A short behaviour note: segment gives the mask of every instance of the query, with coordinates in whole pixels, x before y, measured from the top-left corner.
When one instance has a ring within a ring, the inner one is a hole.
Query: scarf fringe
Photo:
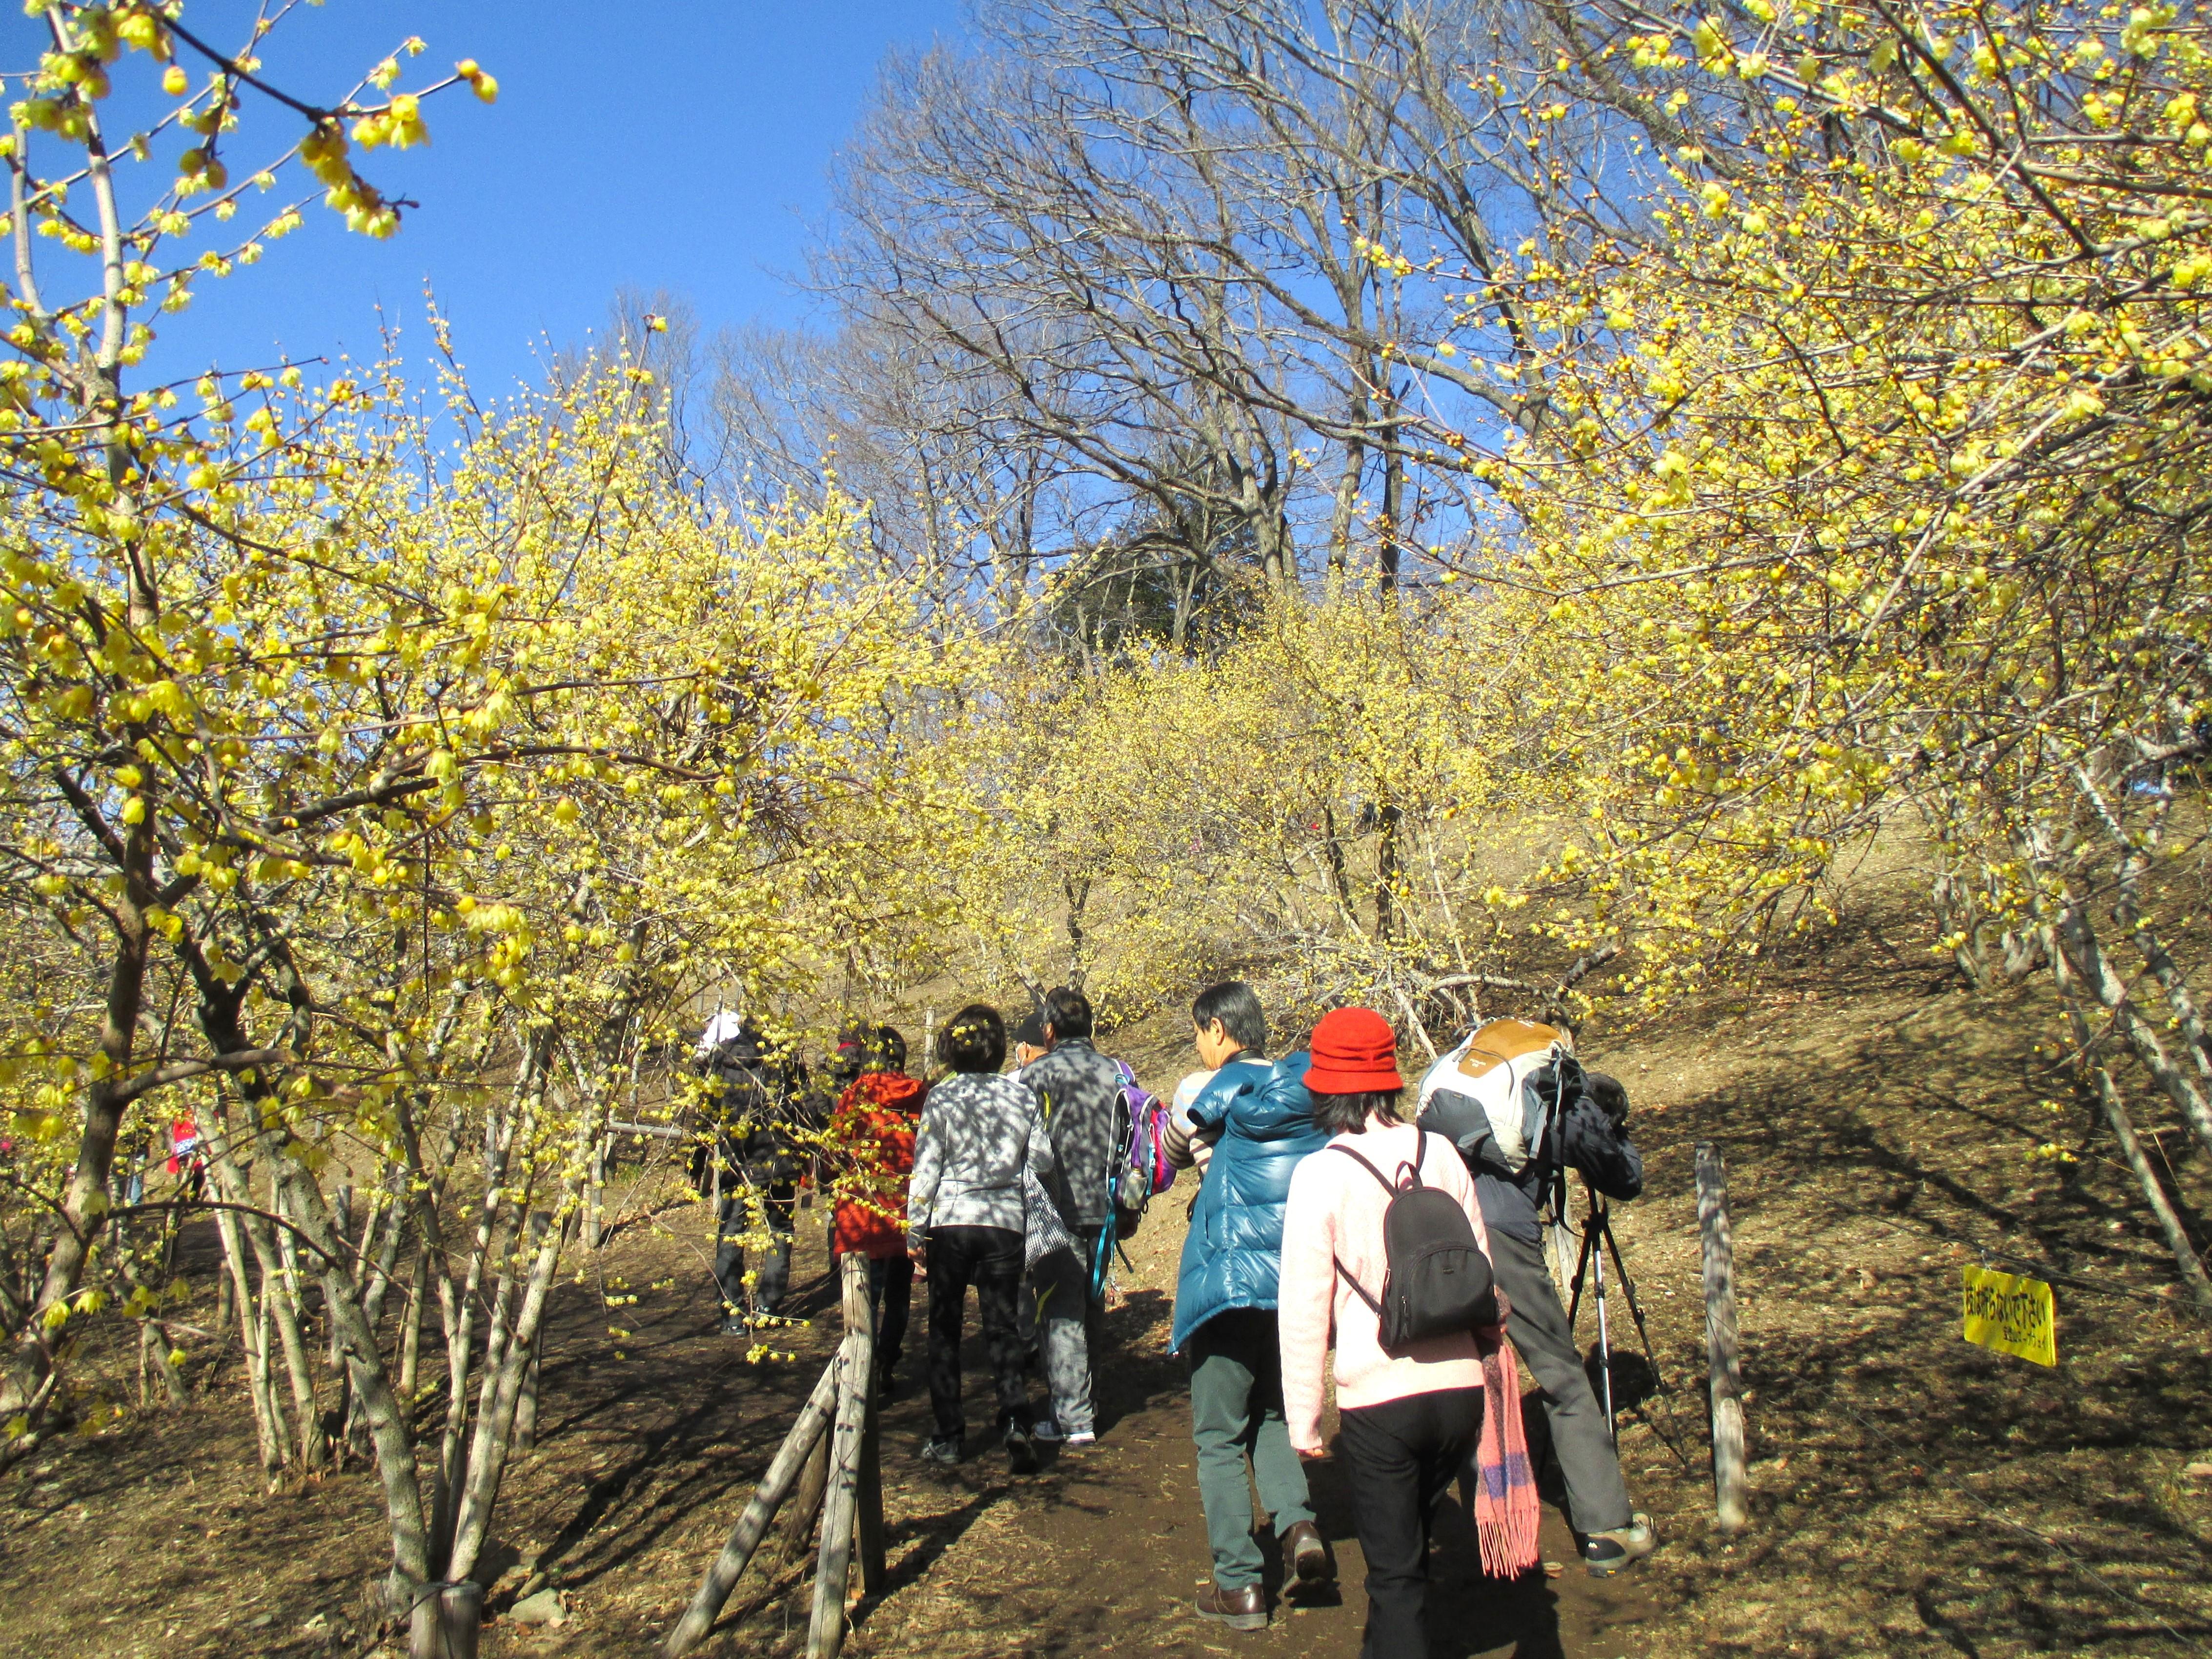
[[[1485,1407],[1478,1449],[1479,1476],[1474,1508],[1481,1563],[1486,1573],[1497,1577],[1515,1577],[1538,1565],[1540,1512],[1521,1415],[1518,1371],[1513,1351],[1504,1341],[1502,1324],[1476,1334],[1484,1376]]]

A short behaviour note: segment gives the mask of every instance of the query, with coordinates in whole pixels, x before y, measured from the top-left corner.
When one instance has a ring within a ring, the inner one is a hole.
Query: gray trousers
[[[1063,1249],[1045,1256],[1030,1270],[1029,1288],[1042,1347],[1045,1379],[1051,1394],[1053,1417],[1063,1434],[1095,1431],[1091,1335],[1097,1322],[1089,1292],[1088,1256]],[[1098,1228],[1074,1228],[1078,1250],[1086,1252],[1096,1249]]]
[[[1218,1314],[1186,1339],[1198,1480],[1217,1584],[1230,1590],[1258,1584],[1262,1580],[1263,1558],[1254,1535],[1254,1486],[1279,1537],[1297,1522],[1315,1520],[1304,1470],[1290,1441],[1284,1413],[1277,1316],[1273,1310],[1235,1309]]]
[[[1632,1518],[1631,1506],[1602,1407],[1590,1387],[1581,1354],[1540,1247],[1492,1228],[1488,1232],[1496,1281],[1512,1303],[1507,1334],[1538,1386],[1566,1490],[1571,1523],[1584,1534],[1628,1526]]]

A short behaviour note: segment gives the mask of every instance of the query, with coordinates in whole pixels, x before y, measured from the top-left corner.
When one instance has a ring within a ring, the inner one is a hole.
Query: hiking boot
[[[898,1396],[899,1389],[896,1378],[889,1375],[884,1375],[878,1381],[877,1390],[877,1404],[881,1405],[889,1405],[895,1402]]]
[[[743,1316],[731,1316],[722,1321],[720,1329],[722,1335],[744,1335],[749,1334],[750,1328],[747,1321]]]
[[[1582,1551],[1588,1571],[1592,1577],[1608,1577],[1624,1570],[1653,1552],[1656,1539],[1647,1514],[1634,1513],[1628,1526],[1587,1534]]]
[[[1264,1588],[1256,1584],[1233,1589],[1224,1589],[1216,1583],[1209,1583],[1200,1589],[1194,1603],[1198,1614],[1242,1632],[1266,1629],[1270,1621]]]
[[[1004,1440],[1011,1472],[1019,1475],[1034,1474],[1038,1469],[1037,1454],[1030,1433],[1018,1425],[1012,1425],[1006,1431]]]
[[[1282,1535],[1282,1544],[1285,1581],[1310,1585],[1323,1583],[1334,1577],[1328,1547],[1314,1522],[1296,1522]]]
[[[924,1462],[947,1467],[957,1465],[964,1458],[964,1446],[959,1437],[937,1437],[926,1443],[920,1449],[919,1455]]]

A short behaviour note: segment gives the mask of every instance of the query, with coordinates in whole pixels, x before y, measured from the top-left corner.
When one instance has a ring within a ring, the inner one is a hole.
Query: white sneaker
[[[1096,1444],[1095,1432],[1086,1431],[1068,1434],[1062,1431],[1055,1419],[1043,1419],[1034,1425],[1030,1431],[1032,1439],[1040,1444],[1070,1449],[1081,1449]]]

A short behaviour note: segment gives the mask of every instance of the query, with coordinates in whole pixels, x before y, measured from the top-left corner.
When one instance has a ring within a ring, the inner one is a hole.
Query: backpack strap
[[[1400,1190],[1365,1157],[1349,1146],[1333,1141],[1328,1149],[1340,1152],[1352,1158],[1365,1170],[1395,1198]],[[1380,1301],[1367,1291],[1353,1275],[1333,1255],[1332,1264],[1334,1270],[1379,1319],[1382,1314]]]
[[[1333,1141],[1327,1149],[1340,1152],[1352,1158],[1368,1171],[1388,1192],[1395,1196],[1400,1190],[1369,1160],[1352,1147]]]
[[[1378,1300],[1369,1293],[1340,1261],[1332,1257],[1335,1273],[1344,1280],[1379,1319],[1382,1310]]]
[[[1401,1187],[1393,1182],[1363,1155],[1347,1146],[1333,1141],[1327,1149],[1340,1152],[1352,1158],[1366,1170],[1395,1197],[1404,1192],[1422,1187],[1421,1170],[1428,1134],[1423,1131],[1417,1140],[1416,1157],[1410,1166],[1401,1164],[1401,1170],[1409,1170],[1412,1178],[1410,1187]]]

